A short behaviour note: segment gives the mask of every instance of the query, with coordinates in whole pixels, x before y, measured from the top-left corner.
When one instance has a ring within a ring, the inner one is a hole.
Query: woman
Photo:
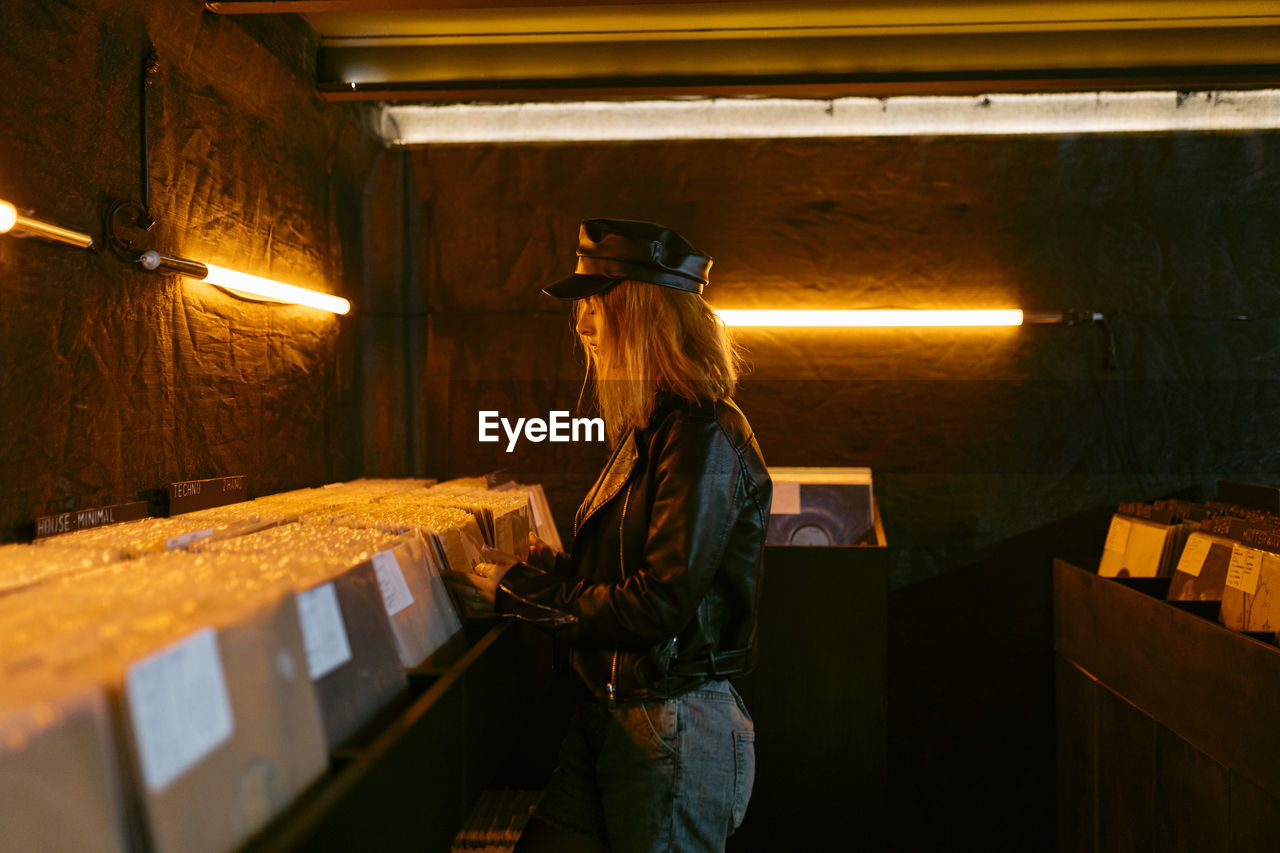
[[[613,449],[612,457],[577,513],[572,554],[554,554],[536,539],[527,563],[504,556],[478,566],[470,581],[504,614],[545,625],[567,643],[582,695],[547,793],[517,850],[718,851],[743,818],[754,778],[754,729],[740,698],[727,679],[754,667],[757,604],[772,485],[748,422],[731,400],[739,365],[727,331],[701,296],[712,260],[670,230],[651,223],[596,219],[581,224],[577,273],[544,289],[552,296],[574,300],[575,329],[588,355],[588,373]]]

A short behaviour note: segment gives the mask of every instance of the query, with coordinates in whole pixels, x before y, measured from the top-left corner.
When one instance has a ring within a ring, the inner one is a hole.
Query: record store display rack
[[[1149,504],[1121,504],[1111,522],[1097,572],[1100,577],[1121,579],[1137,587],[1155,592],[1173,602],[1202,602],[1197,612],[1209,613],[1229,629],[1254,634],[1274,644],[1280,631],[1280,595],[1273,595],[1273,590],[1280,590],[1280,514],[1221,502],[1193,503],[1168,499]]]
[[[1096,574],[1058,560],[1054,567],[1054,645],[1056,654],[1058,849],[1063,851],[1192,849],[1246,851],[1275,849],[1280,830],[1280,670],[1280,536],[1280,513],[1225,502],[1198,504],[1166,501],[1122,506],[1112,520]]]
[[[540,485],[487,490],[483,481],[361,480],[280,494],[164,518],[146,518],[0,547],[0,789],[6,792],[0,834],[5,848],[29,850],[145,850],[217,853],[250,844],[265,849],[299,849],[342,840],[344,813],[372,820],[408,808],[395,786],[406,760],[435,781],[413,792],[411,830],[419,846],[456,829],[484,779],[462,766],[499,748],[500,725],[471,727],[456,706],[506,707],[536,693],[549,670],[549,651],[511,625],[473,622],[474,602],[455,599],[441,572],[473,568],[485,543],[523,556],[531,529],[553,544],[559,541]]]

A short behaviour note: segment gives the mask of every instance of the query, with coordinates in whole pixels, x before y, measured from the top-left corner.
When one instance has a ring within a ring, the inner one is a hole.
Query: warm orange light
[[[37,237],[89,249],[93,248],[93,240],[90,235],[70,230],[45,222],[20,216],[12,203],[0,199],[0,234],[12,232],[16,235]]]
[[[282,303],[298,304],[344,315],[350,311],[350,303],[344,298],[201,262],[175,256],[165,255],[151,249],[141,254],[137,260],[145,270],[154,271],[162,269],[182,274],[192,279],[216,286],[227,291],[250,299]]]
[[[208,272],[203,281],[241,295],[280,302],[299,304],[342,315],[349,313],[351,307],[349,301],[343,298],[205,263]]]
[[[779,310],[715,309],[722,321],[730,326],[805,327],[972,327],[1018,326],[1023,324],[1023,312],[1019,309],[909,310]]]

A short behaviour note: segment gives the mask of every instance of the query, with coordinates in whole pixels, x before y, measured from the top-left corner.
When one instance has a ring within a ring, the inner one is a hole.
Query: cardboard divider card
[[[39,538],[133,520],[137,520],[147,517],[148,505],[144,500],[126,503],[62,513],[57,515],[37,517],[35,527],[35,538]]]
[[[1188,540],[1184,548],[1176,568],[1176,571],[1196,577],[1200,575],[1202,568],[1211,548],[1212,542],[1207,536],[1192,534]]]
[[[399,564],[393,552],[389,550],[376,553],[372,559],[385,606],[389,615],[394,615],[412,604],[414,599],[409,589]]]
[[[773,485],[773,495],[770,513],[776,515],[795,515],[801,513],[800,482],[776,481]]]
[[[195,543],[212,537],[214,532],[212,528],[195,531],[170,538],[166,540],[166,550],[173,550],[185,548]]]
[[[196,631],[180,641],[135,663],[126,670],[125,691],[144,781],[149,791],[158,792],[197,764],[234,733],[234,723],[215,631],[207,627]]]
[[[168,501],[169,515],[175,515],[245,501],[248,497],[246,476],[241,475],[226,477],[222,477],[173,483],[168,488]]]
[[[1257,589],[1263,552],[1237,544],[1232,547],[1232,553],[1226,581],[1227,586],[1252,596],[1256,593]]]
[[[1104,550],[1111,551],[1123,554],[1127,547],[1132,525],[1130,521],[1116,514],[1112,519],[1104,546]]]
[[[299,614],[310,677],[314,680],[321,678],[341,666],[352,658],[352,652],[333,583],[329,582],[297,594],[296,601]]]

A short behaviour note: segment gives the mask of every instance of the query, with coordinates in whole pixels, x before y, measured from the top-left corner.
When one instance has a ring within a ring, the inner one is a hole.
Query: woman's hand
[[[549,572],[554,570],[556,561],[556,551],[532,531],[528,536],[528,545],[529,551],[528,562],[537,568]]]
[[[481,552],[487,561],[478,563],[469,572],[449,571],[442,574],[445,580],[451,583],[461,596],[470,603],[483,604],[482,609],[486,608],[492,611],[496,598],[497,589],[506,573],[511,567],[520,562],[519,558],[495,548],[485,546]]]

